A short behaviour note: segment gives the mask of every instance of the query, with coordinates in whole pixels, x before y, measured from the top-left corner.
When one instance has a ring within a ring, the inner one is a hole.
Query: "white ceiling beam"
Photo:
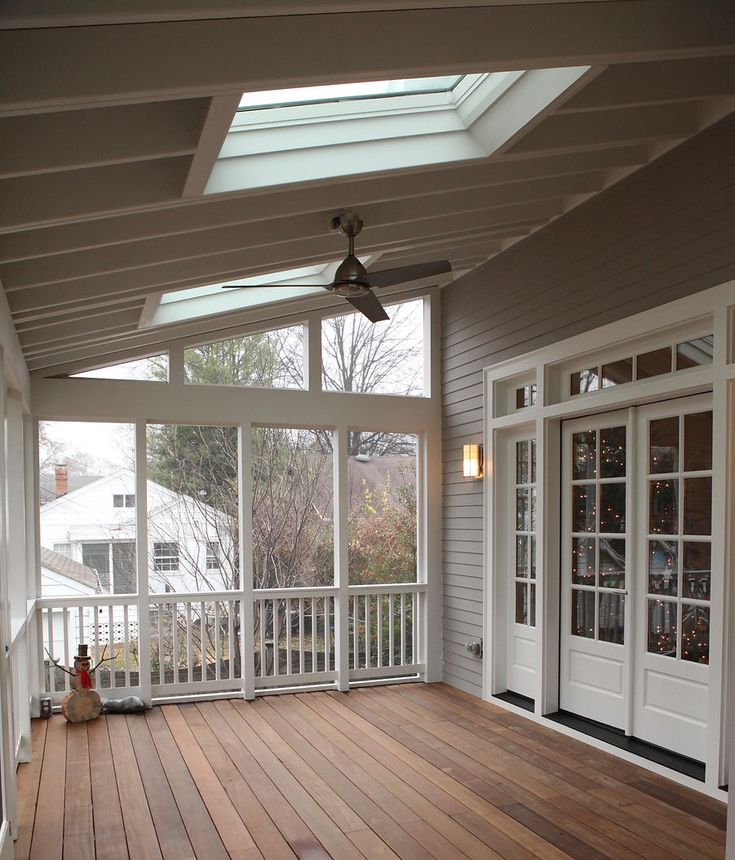
[[[152,292],[208,284],[250,275],[257,266],[262,271],[274,270],[317,262],[341,259],[345,251],[344,243],[338,243],[333,235],[321,239],[310,239],[252,250],[247,248],[183,261],[172,261],[159,265],[39,287],[31,287],[7,292],[9,302],[14,313],[45,307],[62,305],[67,302],[113,295],[123,299]],[[384,245],[403,235],[403,241],[409,245],[419,239],[532,220],[544,220],[562,212],[560,200],[553,199],[465,214],[459,219],[454,216],[429,218],[407,225],[403,234],[397,226],[367,228],[362,235],[361,252],[367,254],[380,251]]]
[[[71,252],[145,239],[188,233],[190,242],[197,242],[194,232],[265,219],[317,212],[332,213],[344,208],[347,201],[352,208],[382,201],[413,199],[420,209],[420,199],[441,193],[520,182],[621,167],[637,167],[649,160],[645,146],[631,146],[579,153],[545,156],[520,160],[494,159],[485,163],[475,163],[385,175],[353,178],[349,183],[334,182],[276,191],[270,190],[253,195],[231,195],[187,201],[173,200],[168,207],[100,218],[0,234],[0,260],[13,261]]]
[[[54,173],[9,178],[0,181],[0,193],[3,203],[0,213],[0,230],[14,230],[36,225],[49,224],[95,212],[97,216],[168,202],[180,195],[191,161],[190,156],[185,156]]]
[[[699,99],[735,93],[735,55],[661,62],[631,64],[609,67],[580,91],[567,100],[558,108],[557,113],[685,101],[689,99]]]
[[[210,100],[206,116],[188,175],[182,193],[183,198],[194,198],[202,195],[216,162],[240,101],[241,92],[233,95],[216,97]]]
[[[253,248],[328,235],[327,222],[322,211],[277,219],[271,219],[175,236],[40,258],[36,260],[0,265],[0,275],[7,290],[60,282],[176,260],[183,260],[240,249]],[[359,214],[366,224],[383,227],[400,224],[412,224],[426,217],[454,215],[461,217],[466,212],[492,209],[529,202],[597,191],[603,187],[603,177],[599,171],[521,182],[490,188],[475,188],[422,197],[419,203],[413,199],[358,205]],[[335,252],[339,254],[341,237],[338,233],[333,243]]]
[[[139,307],[111,312],[101,315],[92,315],[59,325],[46,326],[18,333],[23,350],[26,355],[34,354],[44,348],[56,349],[66,342],[72,342],[76,347],[81,342],[94,340],[98,335],[124,331],[136,328],[140,315],[142,303]]]
[[[699,130],[699,115],[697,103],[685,102],[681,103],[593,111],[582,113],[561,114],[550,116],[508,150],[508,154],[524,155],[530,153],[557,151],[570,152],[625,143],[641,143],[664,139],[677,140],[691,136]]]
[[[42,115],[0,118],[0,138],[4,141],[0,151],[0,178],[65,170],[190,154],[194,153],[205,116],[206,99],[195,99],[97,109],[90,109]]]
[[[0,33],[0,55],[3,59],[3,73],[0,77],[0,109],[8,114],[88,104],[109,104],[152,99],[224,95],[246,90],[344,81],[347,74],[351,80],[370,80],[420,75],[592,65],[732,53],[735,45],[735,18],[730,0],[709,0],[704,15],[701,0],[615,0],[602,4],[593,3],[365,12],[358,15],[341,14],[29,30],[8,30]],[[31,57],[43,58],[43,74],[29,74],[28,63]]]

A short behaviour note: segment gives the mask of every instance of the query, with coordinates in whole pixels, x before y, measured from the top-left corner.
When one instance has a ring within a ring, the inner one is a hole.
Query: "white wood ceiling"
[[[148,294],[341,258],[345,244],[326,228],[332,213],[353,208],[367,222],[357,249],[381,256],[376,268],[447,256],[459,272],[471,268],[735,109],[735,6],[729,2],[688,0],[613,0],[609,2],[527,3],[451,2],[371,3],[336,0],[323,15],[324,3],[290,0],[260,4],[249,2],[207,5],[174,0],[129,4],[108,0],[87,14],[87,3],[5,0],[0,21],[0,275],[29,368],[42,376],[63,373],[156,351],[181,337],[234,329],[253,318],[245,312],[154,330],[137,329],[143,305]],[[485,160],[202,198],[198,192],[218,151],[224,109],[243,91],[304,84],[585,64],[594,69],[582,85],[536,118],[501,152]],[[327,294],[294,307],[344,304]]]

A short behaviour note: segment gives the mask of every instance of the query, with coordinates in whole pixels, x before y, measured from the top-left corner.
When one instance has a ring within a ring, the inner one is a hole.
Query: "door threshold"
[[[533,713],[535,709],[535,700],[527,696],[509,691],[495,694],[492,697],[500,700]]]
[[[622,730],[564,711],[557,711],[556,713],[545,715],[546,719],[556,722],[638,756],[700,781],[705,782],[705,767],[703,763],[630,736],[626,736]]]

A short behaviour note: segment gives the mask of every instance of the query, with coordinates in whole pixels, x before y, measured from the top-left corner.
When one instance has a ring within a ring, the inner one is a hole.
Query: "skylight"
[[[337,84],[244,93],[239,104],[239,110],[249,110],[283,106],[333,102],[409,94],[424,94],[450,91],[463,79],[464,75],[452,75],[448,76]]]

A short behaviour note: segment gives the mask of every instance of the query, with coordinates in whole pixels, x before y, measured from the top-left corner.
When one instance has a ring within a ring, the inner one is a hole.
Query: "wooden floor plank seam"
[[[69,725],[59,716],[32,724],[32,761],[18,767],[18,860],[365,860],[723,860],[727,809],[719,801],[444,684],[396,684],[341,693],[334,691],[291,693],[245,701],[240,698],[157,707],[143,715],[103,716],[89,724]]]

